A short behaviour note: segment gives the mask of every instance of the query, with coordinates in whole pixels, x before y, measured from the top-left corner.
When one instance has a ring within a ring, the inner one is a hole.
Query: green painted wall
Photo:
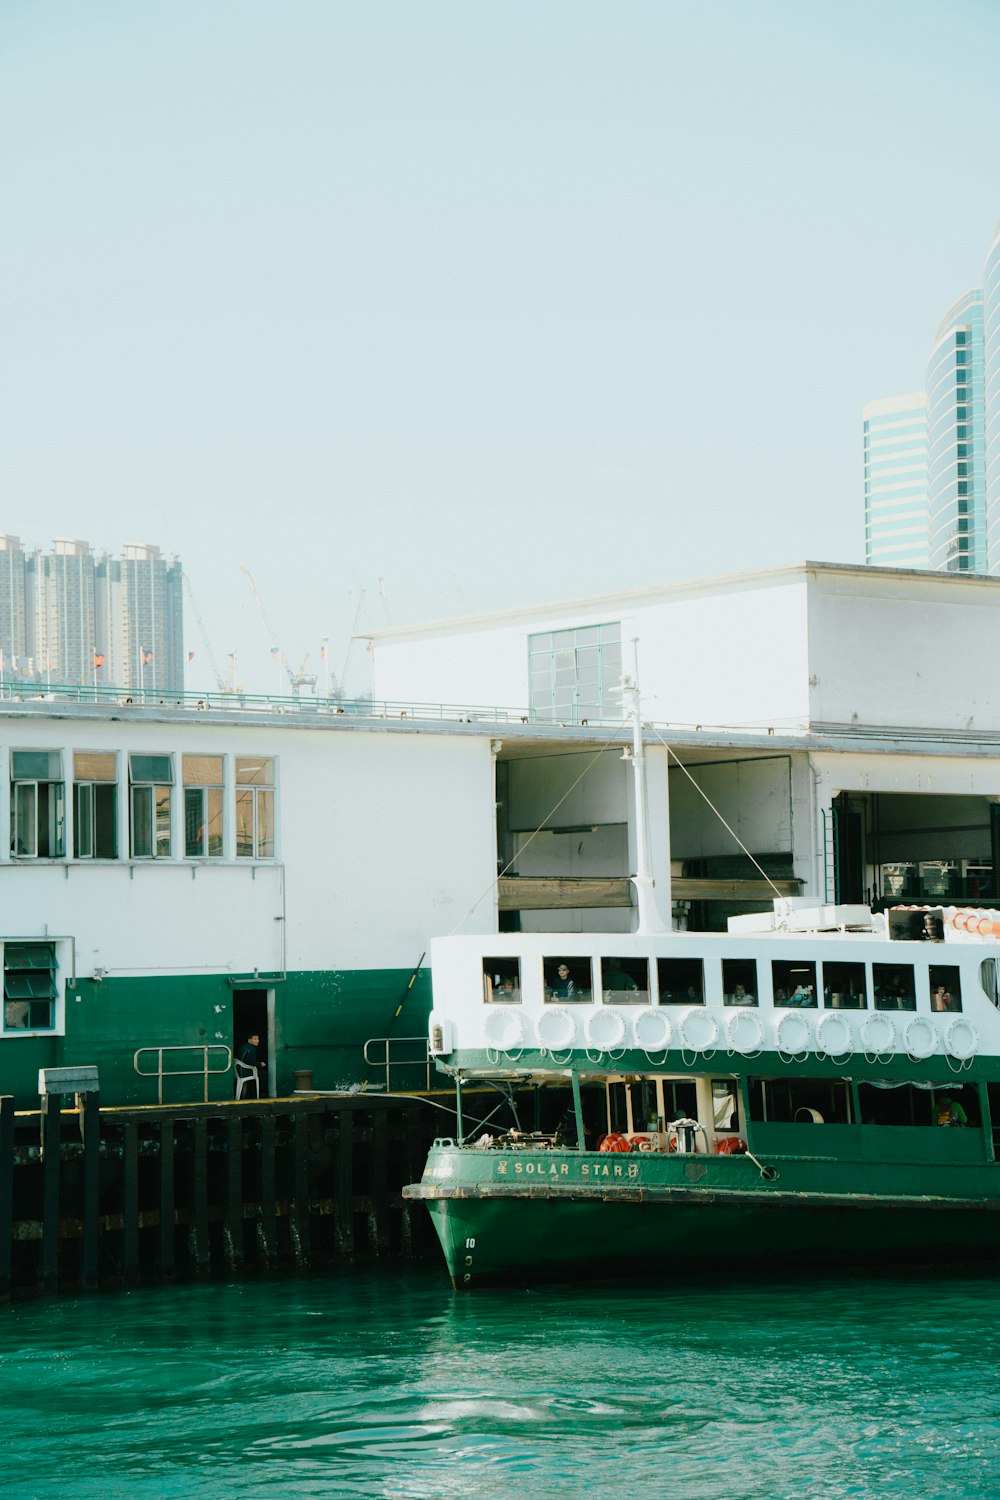
[[[234,987],[228,975],[81,980],[67,994],[65,1037],[6,1038],[0,1042],[0,1092],[15,1095],[18,1109],[38,1107],[37,1076],[40,1067],[85,1063],[99,1066],[102,1105],[157,1103],[156,1079],[136,1076],[132,1058],[139,1048],[215,1043],[233,1044],[233,989],[273,988],[275,1009],[275,1055],[267,1059],[278,1095],[291,1094],[296,1069],[311,1069],[317,1089],[385,1085],[385,1069],[366,1067],[362,1058],[365,1040],[377,1037],[425,1037],[431,1001],[430,970],[424,968],[408,991],[411,970],[382,969],[289,973],[284,980],[241,978]],[[166,1079],[163,1094],[164,1103],[190,1102],[204,1097],[201,1075]],[[427,1086],[424,1065],[393,1069],[392,1085],[395,1090]],[[229,1099],[235,1090],[231,1074],[210,1078],[210,1099]],[[422,1044],[402,1048],[396,1040],[392,1049],[416,1058],[423,1055]],[[179,1068],[196,1065],[186,1058],[169,1065]],[[155,1072],[156,1059],[146,1058],[142,1066]],[[402,999],[403,1012],[392,1020]]]

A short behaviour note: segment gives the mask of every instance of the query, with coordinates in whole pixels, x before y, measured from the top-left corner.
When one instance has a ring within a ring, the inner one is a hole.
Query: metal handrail
[[[425,1067],[426,1089],[429,1093],[431,1086],[431,1056],[428,1037],[424,1034],[420,1036],[406,1036],[370,1038],[364,1044],[363,1054],[366,1065],[376,1068],[385,1067],[385,1089],[387,1094],[391,1092],[391,1068]],[[392,1060],[392,1047],[405,1045],[422,1044],[425,1050],[422,1058],[398,1059]],[[373,1057],[369,1055],[369,1047],[382,1046],[384,1055]]]
[[[163,1104],[163,1077],[204,1077],[204,1102],[209,1103],[209,1077],[228,1073],[232,1067],[233,1057],[231,1048],[221,1043],[207,1044],[187,1044],[140,1048],[134,1053],[133,1062],[134,1071],[139,1077],[158,1079],[158,1103]],[[202,1066],[197,1068],[171,1070],[164,1074],[163,1061],[165,1053],[192,1052],[202,1054]],[[140,1066],[140,1060],[146,1054],[153,1054],[157,1060],[156,1072],[146,1071]],[[225,1053],[225,1065],[220,1067],[209,1067],[209,1053],[216,1051]]]

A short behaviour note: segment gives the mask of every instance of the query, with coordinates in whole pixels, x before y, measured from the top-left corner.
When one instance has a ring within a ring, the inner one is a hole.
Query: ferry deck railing
[[[203,1077],[204,1102],[209,1103],[209,1077],[227,1074],[232,1068],[232,1050],[222,1043],[207,1044],[188,1044],[138,1048],[134,1054],[133,1065],[135,1073],[140,1077],[157,1079],[158,1103],[163,1104],[163,1078]],[[189,1053],[201,1054],[201,1065],[193,1068],[163,1068],[166,1054]],[[210,1053],[220,1053],[224,1055],[224,1063],[220,1066],[210,1066]],[[156,1067],[153,1071],[145,1069],[139,1062],[150,1056],[156,1059]]]
[[[369,1038],[364,1045],[364,1060],[367,1066],[377,1069],[385,1068],[385,1093],[392,1092],[392,1075],[395,1070],[398,1082],[400,1072],[405,1069],[411,1070],[422,1069],[423,1087],[429,1093],[431,1089],[432,1061],[427,1034],[420,1036],[409,1036]],[[408,1057],[398,1055],[407,1046],[412,1051]],[[420,1056],[412,1055],[414,1049],[420,1049]],[[371,1049],[376,1049],[373,1056]]]

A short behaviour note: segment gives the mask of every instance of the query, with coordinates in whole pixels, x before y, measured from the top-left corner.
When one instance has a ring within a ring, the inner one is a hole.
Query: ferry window
[[[816,980],[816,963],[796,960],[794,961],[772,961],[773,1002],[776,1007],[812,1008],[817,1006]]]
[[[485,1003],[521,1003],[520,961],[518,958],[488,958],[483,958],[483,983]]]
[[[697,1118],[697,1090],[694,1081],[663,1079],[663,1095],[665,1116],[669,1122],[685,1118]]]
[[[825,1007],[836,1009],[867,1009],[867,988],[865,967],[864,963],[836,961],[822,963],[823,1001]]]
[[[958,1012],[962,1010],[960,971],[958,965],[930,965],[929,970],[930,1002],[932,1012]]]
[[[274,858],[274,761],[270,758],[253,757],[236,759],[236,853],[238,857],[261,859]]]
[[[171,794],[173,779],[172,759],[169,755],[135,755],[130,755],[130,808],[131,854],[135,859],[169,858],[171,853]]]
[[[913,967],[909,965],[887,964],[873,964],[873,983],[875,994],[875,1008],[879,1010],[915,1010],[916,1004]]]
[[[60,858],[64,853],[65,802],[60,753],[56,751],[11,751],[11,853],[17,858]]]
[[[5,943],[4,948],[4,1031],[52,1030],[55,1024],[56,978],[55,946],[51,943]]]
[[[185,838],[185,856],[191,858],[220,858],[223,854],[223,758],[218,756],[183,755]]]
[[[959,1084],[947,1084],[931,1088],[908,1083],[891,1084],[859,1083],[859,1095],[863,1124],[924,1127],[980,1125],[977,1089]]]
[[[545,998],[546,1002],[565,1003],[591,1003],[593,996],[591,964],[590,959],[568,958],[544,958],[543,963]]]
[[[74,854],[77,859],[117,859],[117,755],[112,752],[75,752],[74,757]]]
[[[738,1085],[735,1079],[712,1079],[713,1126],[715,1131],[728,1132],[738,1131],[740,1127],[738,1097]]]
[[[757,1006],[757,987],[756,964],[755,960],[731,959],[723,959],[722,964],[724,1003],[728,1006]]]
[[[602,994],[604,1002],[615,1004],[630,1004],[647,1003],[649,999],[649,967],[647,959],[605,957],[600,960],[601,968]]]
[[[982,961],[980,965],[980,982],[984,992],[995,1007],[1000,1008],[1000,988],[998,984],[997,961],[991,957]]]
[[[752,1079],[747,1082],[751,1121],[763,1122],[806,1125],[851,1123],[850,1086],[846,1081],[817,1078],[781,1078],[777,1079]]]
[[[659,990],[660,1004],[705,1004],[703,960],[697,959],[672,959],[660,958],[656,961]]]

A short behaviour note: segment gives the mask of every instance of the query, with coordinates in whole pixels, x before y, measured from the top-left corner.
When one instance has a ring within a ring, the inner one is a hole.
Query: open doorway
[[[251,1034],[259,1034],[258,1058],[267,1065],[261,1070],[261,1097],[275,1097],[275,1083],[273,1062],[274,1046],[274,991],[263,988],[242,988],[233,990],[233,1038],[232,1045],[234,1057]]]

